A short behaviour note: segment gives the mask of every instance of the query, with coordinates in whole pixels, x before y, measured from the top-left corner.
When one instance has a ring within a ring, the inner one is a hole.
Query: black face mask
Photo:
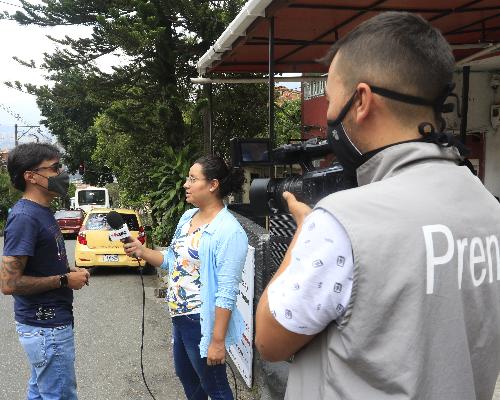
[[[48,179],[48,184],[46,190],[51,192],[56,193],[61,197],[66,197],[68,193],[69,187],[69,174],[65,171],[64,171],[55,176],[47,177],[43,176]],[[37,175],[44,176],[39,174],[35,172]]]
[[[345,174],[351,178],[355,178],[356,174],[356,170],[365,160],[363,155],[350,139],[347,134],[346,129],[342,121],[345,117],[354,103],[356,92],[355,92],[341,110],[337,118],[336,119],[327,121],[328,128],[327,137],[329,143],[338,161],[343,166]]]
[[[342,122],[352,106],[354,102],[357,92],[355,92],[341,110],[336,119],[327,121],[328,127],[327,138],[333,152],[342,166],[346,175],[351,178],[356,178],[356,170],[365,162],[383,149],[377,149],[364,154],[356,147],[350,139]],[[431,106],[439,116],[443,112],[449,112],[450,104],[444,104],[446,99],[451,93],[455,85],[451,84],[446,86],[443,94],[433,101],[428,101],[418,97],[403,94],[390,90],[374,86],[370,86],[371,91],[381,96],[405,103],[424,106]],[[424,123],[419,125],[419,131],[422,135],[424,140],[426,135],[421,126],[425,124],[433,126],[429,123]],[[430,141],[435,142],[433,137],[429,137],[426,141]],[[444,130],[444,123],[440,129]]]

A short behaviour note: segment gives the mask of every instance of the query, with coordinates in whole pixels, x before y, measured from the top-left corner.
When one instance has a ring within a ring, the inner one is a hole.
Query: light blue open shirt
[[[206,357],[212,336],[215,319],[215,307],[225,308],[232,311],[225,339],[226,348],[238,342],[241,338],[245,328],[244,321],[240,312],[235,308],[236,298],[239,292],[239,284],[248,249],[248,239],[245,232],[237,220],[225,207],[220,211],[203,232],[199,242],[200,272],[201,285],[200,290],[201,299],[200,318],[201,326],[200,357]],[[167,269],[169,276],[175,263],[175,256],[170,246],[164,252],[164,259],[161,268]],[[187,210],[180,219],[174,235],[174,240],[180,235],[181,227],[194,216],[198,208]]]

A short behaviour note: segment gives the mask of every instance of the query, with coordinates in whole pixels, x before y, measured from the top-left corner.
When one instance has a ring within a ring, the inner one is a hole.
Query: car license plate
[[[70,230],[62,230],[60,231],[64,234],[67,233],[71,233],[74,231]]]
[[[117,255],[104,255],[103,257],[103,261],[106,262],[118,262],[119,260],[119,256]]]

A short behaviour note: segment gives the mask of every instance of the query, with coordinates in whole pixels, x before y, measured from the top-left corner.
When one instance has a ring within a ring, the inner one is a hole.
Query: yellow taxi
[[[78,267],[88,268],[97,266],[116,267],[139,267],[139,262],[141,267],[145,267],[146,263],[143,259],[138,260],[127,256],[123,248],[123,243],[119,241],[111,241],[109,235],[112,229],[108,224],[106,218],[107,214],[113,210],[120,214],[127,226],[133,238],[138,238],[143,244],[147,246],[147,240],[146,233],[139,216],[135,210],[127,209],[94,208],[88,212],[82,224],[82,226],[78,234],[75,246],[75,265]]]

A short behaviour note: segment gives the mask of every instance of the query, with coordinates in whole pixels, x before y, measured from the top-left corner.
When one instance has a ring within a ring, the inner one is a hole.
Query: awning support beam
[[[268,72],[268,86],[269,91],[268,100],[269,108],[268,110],[269,114],[268,118],[269,126],[268,126],[271,149],[275,148],[276,141],[275,134],[275,119],[274,96],[274,89],[275,81],[274,77],[275,71],[275,54],[274,50],[275,40],[275,21],[274,17],[269,17],[269,44],[268,42],[269,49]]]
[[[414,8],[392,7],[370,7],[348,6],[337,5],[315,4],[302,4],[292,4],[288,6],[289,8],[310,9],[320,9],[346,11],[383,12],[390,11],[420,13],[452,13],[454,12],[459,13],[476,12],[498,10],[498,6],[473,7],[460,9],[446,8]]]
[[[331,45],[336,41],[322,41],[306,40],[302,40],[287,38],[275,38],[275,44],[284,45],[290,44],[291,45]],[[245,45],[268,45],[268,37],[258,37],[253,37],[246,41]]]
[[[460,139],[463,144],[466,144],[466,136],[468,117],[468,110],[469,90],[470,66],[463,66],[462,87],[462,102],[461,100],[462,105],[461,116],[462,114],[460,125]]]
[[[209,138],[210,154],[214,154],[213,149],[214,151],[213,144],[213,89],[211,82],[210,84],[206,85],[207,86],[208,94],[208,104],[209,132]]]
[[[500,49],[500,43],[495,43],[497,44],[493,44],[488,47],[473,54],[472,55],[461,60],[457,63],[457,66],[464,66],[470,62],[474,60],[487,55]]]
[[[451,34],[455,34],[464,32],[463,30],[470,27],[486,22],[486,21],[500,17],[500,12],[496,14],[492,15],[475,21],[454,29],[450,31],[444,33],[445,36]],[[481,29],[482,30],[485,28]]]
[[[260,78],[259,77],[253,78],[214,78],[199,77],[195,78],[191,78],[191,82],[194,84],[256,84],[269,83],[269,78],[264,77]],[[311,82],[315,81],[326,80],[327,78],[326,74],[322,76],[306,76],[284,77],[274,77],[274,82]]]
[[[361,11],[357,13],[353,16],[347,19],[326,32],[317,37],[313,39],[315,41],[320,40],[332,33],[335,32],[344,26],[355,20],[363,15],[374,7],[376,7],[388,0],[379,0],[374,2],[374,3],[367,7],[367,11]],[[304,45],[286,54],[278,59],[277,62],[280,62],[285,59],[307,47],[308,46]]]

